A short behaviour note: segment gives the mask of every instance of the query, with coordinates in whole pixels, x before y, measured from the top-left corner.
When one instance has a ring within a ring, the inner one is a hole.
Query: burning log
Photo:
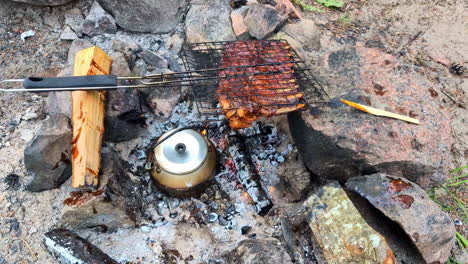
[[[259,176],[250,156],[250,152],[240,135],[229,135],[228,140],[229,146],[228,150],[232,157],[232,159],[237,171],[236,175],[240,183],[243,185],[254,204],[256,212],[260,215],[266,215],[273,205],[266,192],[262,187]]]
[[[44,242],[47,248],[52,254],[60,259],[62,263],[77,263],[100,264],[119,264],[106,254],[83,238],[66,229],[55,229],[44,234]]]
[[[72,91],[72,122],[73,130],[72,153],[72,187],[76,188],[83,187],[97,188],[98,184],[98,176],[100,168],[100,155],[102,138],[104,130],[104,114],[105,92],[101,91]],[[92,47],[78,52],[75,58],[74,69],[74,76],[97,75],[109,75],[112,60],[106,53],[97,47]]]

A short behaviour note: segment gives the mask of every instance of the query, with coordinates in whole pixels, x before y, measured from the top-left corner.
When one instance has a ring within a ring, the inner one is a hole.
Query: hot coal
[[[248,149],[242,136],[234,134],[228,137],[229,148],[228,149],[236,169],[237,170],[236,175],[238,180],[244,187],[249,196],[252,200],[254,204],[256,212],[260,215],[266,215],[273,205],[273,204],[265,191],[261,185],[260,178],[250,157],[249,149]]]

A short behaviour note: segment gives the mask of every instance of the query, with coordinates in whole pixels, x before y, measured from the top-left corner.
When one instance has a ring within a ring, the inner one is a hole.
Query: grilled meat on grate
[[[294,55],[288,43],[271,41],[266,46],[264,41],[250,41],[248,42],[233,42],[225,45],[225,49],[221,55],[220,68],[226,68],[219,72],[220,79],[217,91],[220,104],[233,129],[248,128],[255,120],[261,117],[269,117],[294,111],[305,107],[303,96],[295,79],[292,59]]]

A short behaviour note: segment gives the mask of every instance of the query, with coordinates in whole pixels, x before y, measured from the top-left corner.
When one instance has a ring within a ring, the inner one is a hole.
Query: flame
[[[246,198],[247,202],[250,204],[254,204],[254,203],[252,199],[248,193],[247,192],[243,192],[242,196],[245,198]]]
[[[204,137],[207,133],[207,130],[205,129],[201,131],[201,133]]]
[[[270,186],[269,189],[270,194],[274,193],[276,189],[275,188],[274,186]]]

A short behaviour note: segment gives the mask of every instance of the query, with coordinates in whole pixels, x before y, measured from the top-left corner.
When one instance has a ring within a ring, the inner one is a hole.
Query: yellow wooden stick
[[[101,146],[104,129],[104,114],[105,92],[101,91],[72,91],[72,122],[73,130],[72,153],[72,187],[76,188],[83,187],[88,187],[94,189],[98,187],[98,177],[100,169]],[[74,76],[97,75],[108,75],[110,72],[112,60],[104,51],[95,46],[90,48],[79,51],[75,57],[74,68],[73,72]]]
[[[342,99],[340,99],[340,101],[353,107],[365,112],[378,116],[383,116],[401,120],[412,123],[416,124],[420,124],[418,120],[413,118],[393,113],[384,110],[378,109],[368,106],[363,105],[349,101]]]

